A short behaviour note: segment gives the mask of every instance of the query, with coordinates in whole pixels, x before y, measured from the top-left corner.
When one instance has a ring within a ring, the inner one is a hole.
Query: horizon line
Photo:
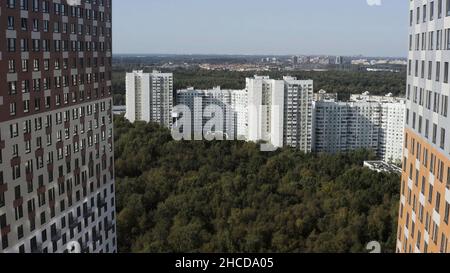
[[[379,58],[400,58],[407,59],[407,56],[400,56],[390,55],[382,56],[384,55],[374,56],[360,54],[350,55],[328,54],[287,54],[289,53],[283,54],[256,54],[234,53],[126,53],[120,52],[122,53],[111,53],[114,55],[134,55],[147,56],[151,55],[156,56],[246,56],[250,57],[271,56],[277,57],[298,56],[331,56],[352,57],[356,57]]]

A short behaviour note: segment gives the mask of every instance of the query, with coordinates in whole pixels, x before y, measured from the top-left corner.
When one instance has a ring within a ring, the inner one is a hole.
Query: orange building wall
[[[431,140],[427,140],[406,128],[405,145],[405,152],[408,156],[404,158],[403,167],[399,221],[397,253],[414,253],[418,250],[422,253],[433,253],[448,252],[448,239],[450,236],[450,226],[445,221],[445,216],[450,208],[446,200],[447,189],[450,179],[449,175],[450,161],[449,157],[430,145]],[[429,235],[429,242],[427,247],[425,244],[426,233],[425,229],[427,214],[430,222],[428,231]],[[425,199],[425,204],[423,212],[423,221],[420,220],[420,198]],[[439,211],[435,211],[438,193],[440,193],[440,206]],[[434,167],[434,175],[430,174],[433,169],[431,165],[433,155],[436,156]],[[422,186],[423,181],[425,184],[425,191],[421,198]],[[409,235],[407,239],[405,235],[405,227],[407,227]],[[432,223],[439,219],[438,228]],[[429,197],[430,191],[432,194],[432,203],[429,202]],[[430,190],[430,183],[434,181],[434,186]],[[436,240],[433,236],[436,230],[437,236]],[[415,225],[412,220],[415,213]],[[428,158],[424,157],[428,150]],[[419,151],[419,160],[416,159]],[[421,234],[419,239],[419,231]]]

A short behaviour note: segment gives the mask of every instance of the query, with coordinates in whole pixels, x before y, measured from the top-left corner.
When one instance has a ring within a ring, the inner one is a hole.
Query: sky
[[[228,54],[271,55],[318,54],[351,56],[355,55],[405,57],[407,53],[409,1],[405,0],[113,0],[113,46],[115,54]]]

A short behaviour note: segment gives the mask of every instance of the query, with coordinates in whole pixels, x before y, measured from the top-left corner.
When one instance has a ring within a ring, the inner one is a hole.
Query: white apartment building
[[[258,142],[263,140],[277,148],[283,148],[284,102],[284,82],[281,80],[273,80],[266,76],[256,76],[253,78],[246,78],[246,89],[248,93],[248,105],[249,113],[248,118],[249,122],[248,135],[248,141]]]
[[[402,158],[404,135],[404,125],[406,113],[406,105],[404,100],[398,100],[400,101],[389,103],[381,103],[382,110],[381,141],[379,149],[380,149],[380,155],[382,159],[387,162],[400,163]]]
[[[246,140],[248,135],[248,93],[245,89],[243,90],[230,90],[231,96],[231,106],[234,111],[235,115],[235,122],[237,139],[242,140],[240,139]]]
[[[131,122],[139,121],[154,122],[166,127],[170,128],[172,124],[173,92],[173,73],[162,73],[158,71],[154,71],[151,73],[145,73],[142,71],[134,71],[131,73],[126,73],[126,112],[125,117]]]
[[[176,91],[176,101],[178,106],[183,105],[189,108],[191,115],[192,133],[200,139],[206,134],[213,132],[205,132],[204,127],[212,118],[217,117],[208,114],[208,107],[219,107],[222,115],[221,120],[221,128],[215,128],[214,133],[224,133],[226,139],[246,139],[247,133],[247,92],[244,90],[222,90],[219,86],[209,90],[198,90],[191,88]],[[174,117],[179,117],[179,113],[174,113]]]
[[[342,102],[326,101],[319,101],[314,103],[315,111],[315,128],[314,135],[316,152],[322,152],[331,153],[344,152],[361,148],[367,148],[376,151],[378,150],[381,120],[381,112],[378,106],[371,103]]]
[[[313,80],[298,80],[292,77],[284,77],[284,134],[283,132],[285,146],[296,148],[307,153],[312,151],[312,132],[313,122],[312,118],[313,114]]]
[[[376,152],[377,156],[387,162],[399,162],[402,157],[403,127],[406,106],[404,100],[390,96],[385,97],[375,96],[369,96],[369,93],[362,96],[358,95],[352,95],[350,102],[337,102],[334,100],[320,100],[314,102],[314,150],[317,152],[325,152],[330,153],[343,152],[363,148],[370,149]]]
[[[283,80],[273,80],[266,76],[254,76],[256,77],[246,79],[246,89],[248,93],[248,140],[253,142],[264,141],[269,143],[275,147],[280,148],[286,146],[297,148],[305,152],[311,152],[312,148],[312,119],[313,81],[309,80],[304,81],[291,77],[284,77]]]

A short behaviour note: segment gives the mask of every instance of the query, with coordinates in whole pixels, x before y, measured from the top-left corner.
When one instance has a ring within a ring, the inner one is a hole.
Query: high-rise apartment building
[[[243,140],[247,139],[248,133],[248,93],[246,89],[242,90],[231,90],[231,106],[235,114],[234,117],[235,121],[236,133],[236,139]]]
[[[172,124],[173,92],[173,73],[162,73],[158,71],[154,71],[151,73],[145,73],[142,71],[134,71],[131,73],[126,73],[126,113],[125,117],[131,122],[139,121],[154,122],[166,127],[170,128]]]
[[[314,103],[314,151],[319,152],[334,153],[341,152],[345,152],[358,149],[369,149],[377,152],[380,141],[381,109],[372,103],[355,102],[318,101]]]
[[[246,78],[246,89],[248,93],[248,140],[256,142],[261,141],[265,141],[278,148],[288,146],[296,148],[306,152],[311,152],[312,146],[312,119],[313,81],[309,80],[298,80],[292,77],[284,77],[283,80],[274,80],[264,76],[255,76],[255,78]]]
[[[248,140],[254,142],[264,141],[277,148],[282,148],[283,144],[284,106],[284,82],[281,80],[273,80],[266,76],[256,76],[253,78],[246,78],[246,89],[248,93],[248,107],[249,111],[248,118]]]
[[[296,148],[306,153],[312,152],[312,147],[313,141],[312,137],[313,117],[313,80],[298,80],[292,77],[283,77],[284,85],[284,146]]]
[[[204,129],[205,125],[213,118],[219,118],[218,114],[222,115],[220,118],[221,128],[213,128],[215,133],[223,133],[226,139],[235,139],[245,140],[247,133],[247,99],[246,90],[222,90],[219,86],[209,90],[196,90],[192,88],[177,91],[176,96],[177,105],[182,105],[188,107],[191,115],[191,130],[194,135],[203,138],[205,134]],[[208,107],[218,107],[217,109],[211,108],[209,110],[220,110],[212,115],[208,115]],[[174,113],[177,118],[180,113]]]
[[[339,102],[322,94],[322,98],[314,102],[314,150],[317,152],[323,152],[332,153],[349,151],[359,149],[370,149],[374,151],[378,158],[382,159],[387,162],[399,163],[402,158],[403,129],[405,117],[405,99],[397,98],[390,96],[371,96],[367,93],[361,95],[352,95],[350,101],[346,102]]]
[[[74,1],[58,0],[5,0],[0,3],[0,104],[0,252],[53,253],[66,252],[69,246],[78,245],[81,252],[116,252],[114,163],[113,154],[113,131],[111,85],[111,0]]]
[[[403,150],[402,146],[404,137],[404,127],[406,112],[406,105],[404,99],[398,99],[397,101],[384,103],[382,102],[380,103],[381,107],[381,128],[380,137],[381,141],[379,147],[379,157],[383,159],[386,162],[390,162],[398,164],[401,162]]]
[[[444,0],[424,1],[410,0],[409,43],[408,77],[407,86],[407,105],[405,137],[404,141],[403,172],[401,183],[401,197],[399,215],[397,252],[407,253],[448,252],[448,242],[450,235],[449,219],[450,213],[450,142],[448,137],[450,132],[450,126],[448,98],[450,94],[449,76],[450,48],[450,29],[447,21],[450,17],[450,1]]]

